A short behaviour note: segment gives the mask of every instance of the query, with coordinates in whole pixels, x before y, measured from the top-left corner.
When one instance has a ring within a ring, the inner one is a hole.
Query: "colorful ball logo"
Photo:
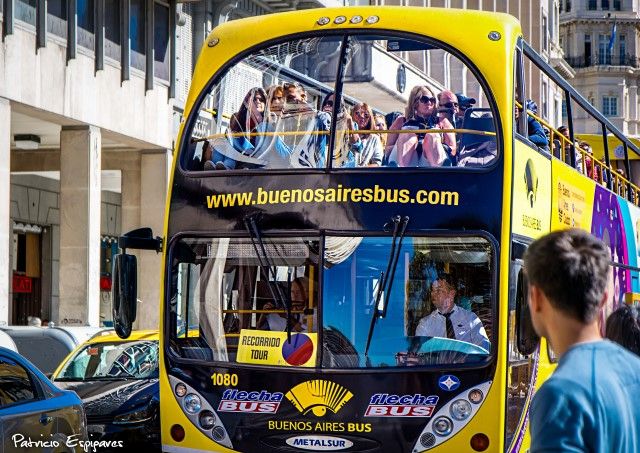
[[[313,342],[308,336],[302,333],[291,334],[291,342],[283,341],[282,354],[285,360],[289,365],[296,366],[300,366],[309,361],[313,353]]]

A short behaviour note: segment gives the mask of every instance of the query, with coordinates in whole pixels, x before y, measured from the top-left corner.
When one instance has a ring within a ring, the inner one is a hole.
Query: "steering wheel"
[[[421,353],[446,352],[457,352],[470,355],[479,355],[477,354],[489,355],[489,351],[482,347],[475,344],[459,340],[437,337],[427,337],[426,341],[424,341],[416,352]]]

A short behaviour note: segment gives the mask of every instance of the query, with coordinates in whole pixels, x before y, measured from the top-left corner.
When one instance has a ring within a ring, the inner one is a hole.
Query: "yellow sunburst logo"
[[[349,390],[334,382],[317,379],[300,383],[289,391],[286,396],[296,408],[305,415],[311,412],[317,417],[321,417],[325,415],[328,409],[336,413],[351,399],[353,395]]]

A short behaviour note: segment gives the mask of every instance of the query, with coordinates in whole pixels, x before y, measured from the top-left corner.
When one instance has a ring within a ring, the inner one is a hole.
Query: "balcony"
[[[618,55],[602,54],[597,53],[593,56],[588,56],[584,55],[578,56],[569,56],[564,58],[570,66],[575,69],[597,66],[625,66],[635,68],[640,68],[640,59],[633,55],[628,54],[622,55]]]

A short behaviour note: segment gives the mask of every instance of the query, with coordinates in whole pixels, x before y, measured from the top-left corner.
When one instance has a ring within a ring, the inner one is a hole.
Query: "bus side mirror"
[[[523,355],[527,356],[535,352],[539,345],[540,339],[534,329],[528,303],[528,284],[521,268],[518,274],[516,296],[516,339],[518,351]]]
[[[113,305],[113,316],[114,328],[118,336],[123,339],[128,338],[131,333],[133,323],[136,319],[137,297],[137,265],[136,256],[123,253],[115,256],[113,275],[112,295]]]

